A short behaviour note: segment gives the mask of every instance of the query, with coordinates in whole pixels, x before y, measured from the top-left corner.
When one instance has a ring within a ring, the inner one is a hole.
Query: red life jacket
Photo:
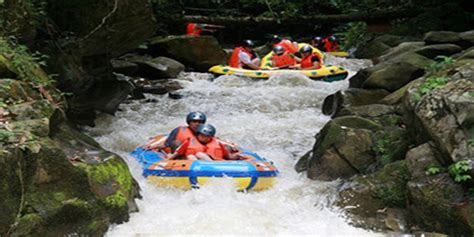
[[[324,38],[326,39],[323,39],[325,51],[328,52],[333,52],[338,50],[339,46],[337,43],[337,42],[332,43],[328,38]]]
[[[208,154],[214,160],[224,160],[224,156],[227,154],[223,144],[221,144],[218,140],[214,138],[206,144],[205,145],[200,142],[199,141],[196,137],[194,137],[189,140],[189,144],[186,149],[185,154],[185,156],[191,155],[195,155],[196,153],[201,152]]]
[[[317,55],[313,54],[309,55],[308,57],[302,58],[300,65],[302,69],[312,67],[313,65],[313,60],[312,62],[313,57],[317,57],[318,59],[318,61],[320,61],[319,57]],[[317,69],[321,68],[320,64],[319,62],[319,67],[318,65]]]
[[[296,64],[296,60],[289,55],[289,52],[286,52],[281,55],[272,54],[272,61],[276,64],[272,66],[279,67],[283,67],[287,66],[294,65]]]
[[[203,29],[199,28],[198,28],[196,23],[189,23],[188,22],[187,27],[186,35],[191,36],[200,36],[203,31]]]
[[[181,144],[185,142],[185,141],[194,137],[195,137],[194,133],[193,132],[189,127],[185,126],[180,126],[175,140],[180,142]]]
[[[241,68],[243,67],[243,63],[239,60],[239,53],[241,52],[245,53],[249,55],[250,59],[254,59],[254,55],[242,47],[236,47],[232,53],[231,57],[229,58],[228,65],[231,67],[237,68]]]
[[[273,47],[278,46],[282,46],[285,50],[286,51],[290,53],[295,53],[299,50],[298,49],[290,40],[284,39],[278,43],[273,45]]]

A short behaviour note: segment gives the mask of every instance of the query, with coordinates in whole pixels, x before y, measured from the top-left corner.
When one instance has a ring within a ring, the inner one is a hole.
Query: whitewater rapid
[[[147,99],[153,99],[158,102],[134,101],[120,105],[121,111],[114,116],[101,115],[96,122],[98,126],[87,130],[103,147],[121,155],[126,160],[134,177],[140,185],[143,198],[136,200],[140,211],[132,214],[128,222],[112,226],[106,236],[151,236],[174,235],[308,235],[328,236],[339,235],[366,236],[372,233],[354,227],[348,224],[341,211],[332,205],[335,199],[337,182],[320,182],[307,179],[305,174],[297,174],[293,168],[297,160],[315,144],[314,136],[330,118],[321,114],[322,101],[328,95],[349,86],[347,80],[330,83],[314,81],[298,74],[276,76],[268,80],[256,80],[232,76],[220,76],[212,81],[207,73],[182,73],[177,80],[184,86],[179,92],[184,98],[177,100],[171,99],[166,96],[147,95]],[[167,133],[176,126],[185,125],[185,115],[191,111],[201,111],[207,114],[208,122],[217,128],[217,136],[236,143],[257,153],[274,162],[280,173],[275,186],[268,191],[244,193],[234,191],[232,179],[216,180],[199,189],[187,191],[156,187],[147,182],[141,175],[141,168],[129,154],[137,145],[145,143],[153,135]],[[368,61],[329,58],[331,64],[348,68],[351,76],[358,70],[369,65]]]

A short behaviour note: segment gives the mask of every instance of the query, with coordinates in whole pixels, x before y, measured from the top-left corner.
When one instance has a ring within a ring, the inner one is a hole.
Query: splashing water
[[[221,76],[213,81],[209,80],[209,74],[201,73],[184,73],[177,79],[185,87],[179,92],[184,95],[183,99],[173,100],[163,96],[148,96],[157,99],[158,103],[146,103],[142,101],[135,101],[121,105],[122,110],[115,117],[103,115],[97,120],[97,127],[88,130],[104,147],[117,153],[126,159],[132,173],[140,185],[143,198],[137,201],[140,211],[131,215],[129,222],[111,227],[106,236],[178,235],[185,234],[208,235],[212,234],[277,235],[295,234],[340,235],[365,236],[372,233],[350,226],[342,216],[341,211],[331,206],[335,199],[337,182],[320,182],[307,179],[305,175],[296,173],[294,165],[299,157],[312,148],[315,135],[330,118],[321,114],[320,110],[323,99],[330,94],[347,87],[347,81],[329,83],[314,81],[299,74],[286,74],[273,77],[268,80],[257,80],[232,76]],[[138,164],[128,153],[138,145],[144,143],[153,135],[167,133],[175,127],[184,124],[186,114],[191,111],[203,111],[208,115],[208,123],[216,126],[218,136],[252,150],[274,162],[280,173],[275,186],[267,191],[244,193],[234,191],[233,179],[214,180],[199,189],[187,191],[155,187],[141,176],[142,171]],[[350,76],[357,70],[368,65],[368,61],[340,59],[328,57],[328,61],[333,60],[332,64],[341,64],[350,70]]]

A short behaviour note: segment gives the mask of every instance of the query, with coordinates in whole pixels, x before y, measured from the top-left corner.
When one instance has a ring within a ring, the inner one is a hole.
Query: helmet
[[[200,124],[197,129],[196,132],[198,134],[200,134],[213,137],[216,133],[216,130],[214,126],[209,124]]]
[[[318,36],[316,36],[312,39],[316,42],[322,42],[323,38],[322,40],[322,37]]]
[[[278,55],[283,54],[285,50],[282,46],[278,45],[273,48],[273,52]]]
[[[273,35],[271,41],[275,43],[277,43],[281,41],[282,40],[280,36],[276,35]]]
[[[328,41],[335,42],[337,41],[337,38],[335,36],[331,35],[328,39],[330,40]]]
[[[302,53],[310,53],[312,52],[312,48],[308,45],[306,45],[300,49],[299,52]]]
[[[254,41],[249,39],[247,39],[243,41],[242,46],[247,47],[254,47],[255,45]]]
[[[202,121],[204,124],[206,121],[206,115],[204,113],[200,112],[191,112],[187,115],[186,120],[186,121],[188,124],[192,121]]]

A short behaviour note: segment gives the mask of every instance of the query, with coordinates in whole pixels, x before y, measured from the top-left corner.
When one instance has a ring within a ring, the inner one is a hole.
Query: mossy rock
[[[51,118],[55,110],[48,100],[36,100],[31,102],[27,102],[11,105],[7,109],[13,114],[15,114],[15,119],[18,120],[40,119],[45,118]]]
[[[0,79],[0,98],[3,98],[5,102],[10,103],[16,103],[39,98],[39,94],[31,89],[26,83],[13,79]]]
[[[47,137],[49,134],[49,127],[50,129],[49,119],[45,118],[41,119],[26,120],[20,121],[14,121],[10,123],[10,127],[15,130],[18,130],[29,131],[33,134],[40,137]]]
[[[1,212],[0,213],[0,234],[4,235],[3,234],[7,232],[9,228],[15,221],[16,216],[20,208],[21,194],[21,186],[19,176],[19,172],[15,172],[21,168],[18,165],[19,158],[20,153],[18,153],[13,150],[9,150],[2,148],[0,151],[0,191],[1,195],[0,208]]]
[[[10,63],[4,56],[0,54],[0,78],[16,78],[17,75],[16,74],[12,69],[12,65]]]

